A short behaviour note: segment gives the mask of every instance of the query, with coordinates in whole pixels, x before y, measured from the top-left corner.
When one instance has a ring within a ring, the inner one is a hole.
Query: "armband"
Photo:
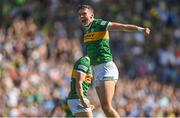
[[[143,32],[144,30],[145,29],[141,27],[137,27],[138,31]]]

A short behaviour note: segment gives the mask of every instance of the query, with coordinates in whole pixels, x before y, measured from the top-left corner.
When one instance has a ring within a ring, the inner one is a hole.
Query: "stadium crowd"
[[[57,108],[53,115],[61,117],[66,116],[64,110],[66,106],[63,105],[69,91],[72,67],[75,61],[82,56],[85,51],[82,41],[82,29],[77,19],[76,8],[78,4],[86,2],[85,0],[14,0],[16,1],[6,0],[3,4],[3,18],[0,29],[0,116],[49,116],[57,103],[61,106]],[[135,1],[131,0],[92,0],[89,2],[95,9],[95,14],[99,17],[103,19],[125,23],[130,23],[142,26],[150,27],[151,31],[151,36],[146,38],[142,33],[136,33],[114,32],[110,34],[111,38],[112,53],[120,73],[120,80],[118,81],[116,94],[114,99],[114,103],[121,116],[142,117],[154,116],[165,117],[180,117],[180,40],[180,9],[178,0],[139,0]],[[102,117],[103,115],[99,102],[93,88],[89,92],[90,99],[95,106],[94,117]]]

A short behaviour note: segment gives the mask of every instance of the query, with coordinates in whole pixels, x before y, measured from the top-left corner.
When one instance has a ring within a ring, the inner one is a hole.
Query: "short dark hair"
[[[83,4],[84,5],[79,5],[77,11],[81,10],[82,9],[88,9],[92,11],[94,14],[94,8],[93,10],[92,6]]]

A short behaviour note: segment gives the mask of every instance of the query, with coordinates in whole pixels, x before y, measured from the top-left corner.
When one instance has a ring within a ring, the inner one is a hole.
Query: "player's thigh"
[[[83,112],[75,113],[75,116],[78,117],[85,117],[92,118],[93,116],[93,115],[92,111],[88,112]]]
[[[100,100],[102,106],[103,105],[111,105],[112,99],[113,98],[115,89],[116,81],[112,80],[106,80],[101,82],[101,86],[97,86],[96,89],[96,91]]]
[[[93,67],[93,74],[94,72],[93,76],[94,74],[93,82],[93,86],[96,87],[101,86],[101,85],[103,81],[109,81],[107,80],[112,81],[118,82],[117,81],[119,77],[119,73],[117,68],[114,62],[111,61],[111,62],[101,64]]]

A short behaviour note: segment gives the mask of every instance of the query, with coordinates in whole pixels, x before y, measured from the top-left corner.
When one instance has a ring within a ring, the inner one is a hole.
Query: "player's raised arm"
[[[149,35],[150,31],[150,29],[149,28],[145,28],[134,25],[129,24],[125,24],[114,22],[110,22],[107,28],[107,30],[112,31],[123,31],[134,32],[138,31],[146,33],[145,34],[145,35]]]

